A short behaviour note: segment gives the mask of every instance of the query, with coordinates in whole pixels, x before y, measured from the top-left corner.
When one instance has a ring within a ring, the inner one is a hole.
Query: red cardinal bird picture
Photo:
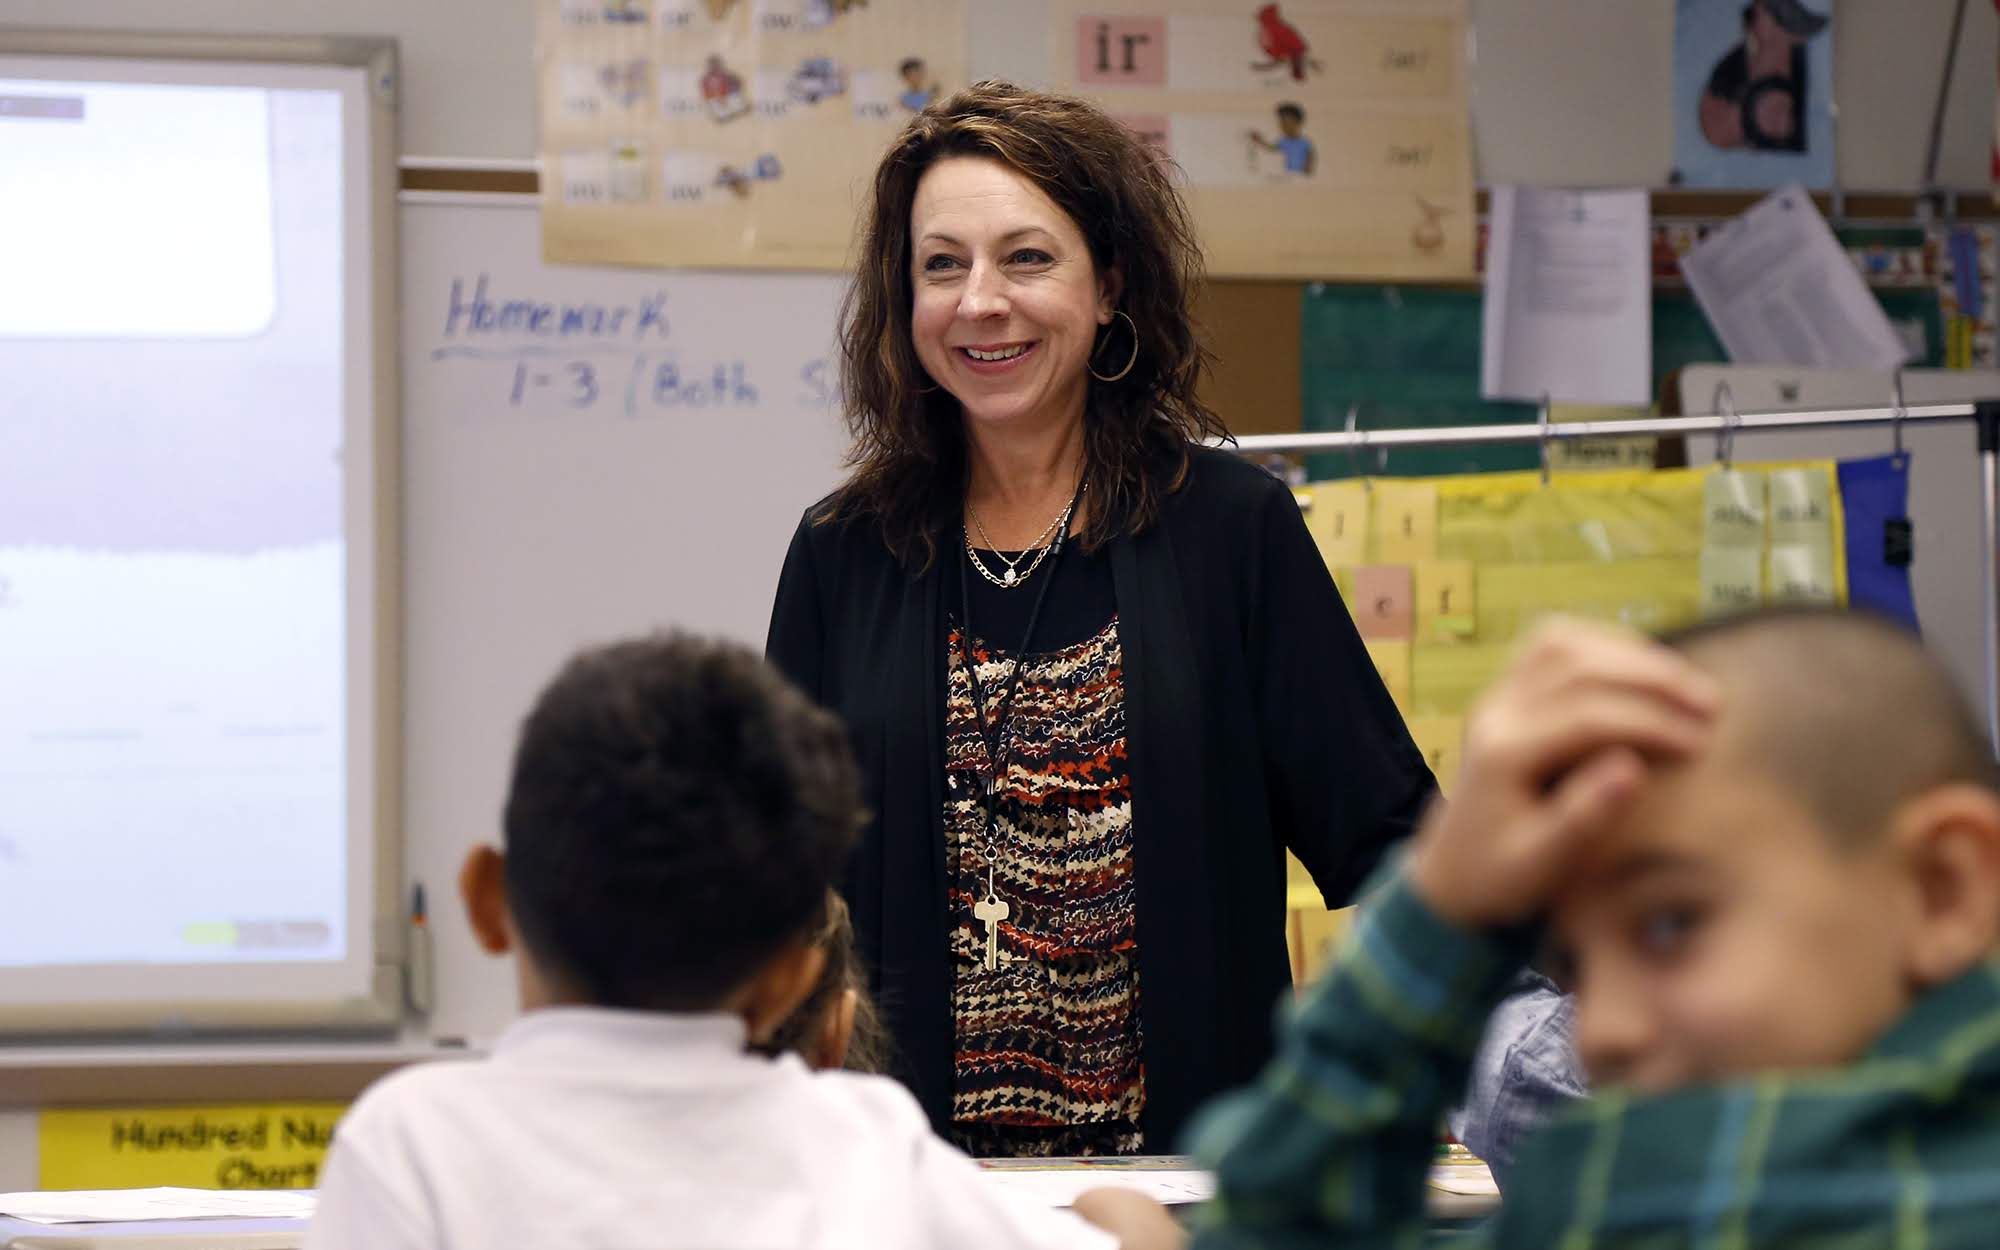
[[[1310,57],[1308,44],[1303,34],[1280,14],[1279,5],[1270,3],[1257,8],[1255,15],[1258,26],[1257,38],[1260,49],[1268,59],[1252,66],[1260,72],[1287,66],[1293,81],[1305,81],[1308,68],[1319,73],[1323,68],[1320,62]]]

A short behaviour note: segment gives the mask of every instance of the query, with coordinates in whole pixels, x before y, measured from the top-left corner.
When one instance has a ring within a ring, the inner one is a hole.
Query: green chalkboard
[[[1481,400],[1482,295],[1479,290],[1427,287],[1314,284],[1304,289],[1301,336],[1303,421],[1306,431],[1344,430],[1351,408],[1361,429],[1435,427],[1532,422],[1538,418],[1535,405]],[[1368,473],[1423,475],[1528,469],[1539,465],[1538,448],[1528,444],[1429,448],[1367,453],[1358,461],[1341,453],[1309,457],[1308,472],[1316,480]],[[1654,393],[1669,373],[1688,364],[1728,362],[1690,291],[1656,289],[1653,302]],[[1888,317],[1926,345],[1918,365],[1942,364],[1943,322],[1935,288],[1875,288]]]

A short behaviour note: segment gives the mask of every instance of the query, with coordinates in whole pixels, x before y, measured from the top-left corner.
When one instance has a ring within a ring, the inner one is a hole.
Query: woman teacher
[[[933,105],[912,121],[879,165],[841,332],[852,476],[804,515],[785,560],[770,627],[769,657],[850,726],[874,817],[843,884],[903,1075],[942,1132],[980,1156],[1168,1151],[1187,1116],[1207,1095],[1249,1080],[1271,1052],[1271,1013],[1288,986],[1285,849],[1297,853],[1331,904],[1342,904],[1417,817],[1434,784],[1371,663],[1286,486],[1260,469],[1200,444],[1227,431],[1196,393],[1207,360],[1190,313],[1200,253],[1166,163],[1136,135],[1084,102],[988,82]]]

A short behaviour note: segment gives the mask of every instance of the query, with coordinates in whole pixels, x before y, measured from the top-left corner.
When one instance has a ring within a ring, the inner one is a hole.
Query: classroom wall
[[[1474,126],[1481,183],[1661,186],[1672,163],[1671,77],[1674,5],[1670,0],[1475,0]],[[1838,175],[1843,186],[1868,190],[1913,190],[1921,186],[1930,122],[1955,0],[1834,0]],[[1973,0],[1967,11],[1945,128],[1938,181],[1949,188],[1986,185],[1995,91],[1996,12],[1992,5]]]
[[[1660,185],[1671,164],[1672,0],[1473,0],[1477,173],[1483,183]],[[6,22],[139,29],[391,34],[401,39],[405,71],[404,149],[407,154],[435,157],[523,159],[534,156],[533,0],[346,0],[332,4],[302,0],[52,0],[8,0]],[[1919,186],[1931,112],[1954,0],[1837,0],[1836,94],[1842,184],[1865,190],[1910,190]],[[1992,4],[1970,2],[1949,111],[1939,180],[1948,187],[1984,186],[1993,114],[1996,14]],[[973,73],[1032,81],[1043,71],[1046,22],[1044,0],[971,0]]]
[[[1475,137],[1480,181],[1578,185],[1658,185],[1671,164],[1671,0],[1475,0]],[[7,0],[0,22],[132,30],[391,34],[401,40],[404,70],[402,144],[405,155],[492,161],[522,160],[534,156],[533,0],[175,0]],[[1918,187],[1952,0],[1837,0],[1836,82],[1842,183],[1858,190],[1910,190]],[[1289,284],[1234,284],[1210,298],[1207,317],[1216,326],[1230,394],[1248,396],[1226,415],[1242,431],[1296,428],[1296,296]],[[1996,12],[1982,0],[1971,2],[1947,120],[1940,183],[1955,187],[1984,186],[1994,105]],[[972,0],[974,73],[1034,82],[1044,65],[1045,7],[1040,0]],[[0,1191],[35,1184],[34,1113],[0,1110]],[[460,842],[474,833],[449,831]]]
[[[0,1113],[0,1192],[16,1192],[34,1187],[37,1183],[37,1117],[33,1112],[11,1111]]]

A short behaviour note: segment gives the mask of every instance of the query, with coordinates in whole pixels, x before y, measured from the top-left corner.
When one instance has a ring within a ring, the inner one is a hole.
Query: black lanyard
[[[960,561],[961,581],[961,636],[960,655],[971,693],[976,727],[987,750],[989,773],[982,788],[985,819],[985,851],[990,861],[997,829],[997,793],[1005,771],[1006,725],[1034,633],[1056,575],[1067,538],[1068,518],[1073,517],[1084,487],[1080,481],[1065,514],[1066,519],[1048,559],[1047,578],[1039,589],[990,729],[985,715],[985,698],[973,658],[973,629],[970,611],[969,574],[965,567],[971,558],[969,553]]]

